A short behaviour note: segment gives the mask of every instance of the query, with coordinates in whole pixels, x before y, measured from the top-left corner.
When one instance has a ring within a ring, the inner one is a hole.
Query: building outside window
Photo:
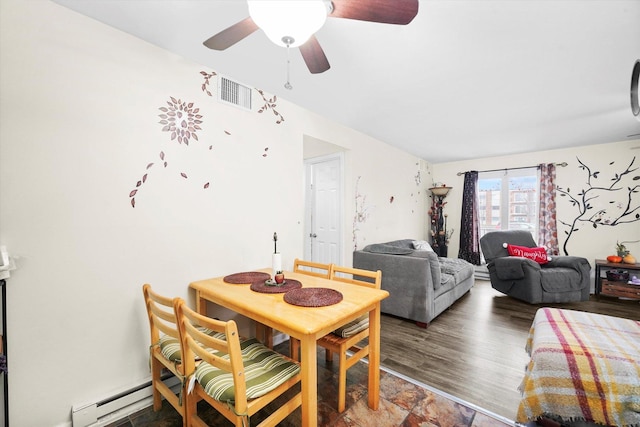
[[[530,231],[537,241],[538,209],[539,198],[538,193],[539,183],[537,167],[522,169],[491,172],[480,172],[478,182],[478,190],[480,225],[480,238],[488,232],[499,230],[522,229]]]

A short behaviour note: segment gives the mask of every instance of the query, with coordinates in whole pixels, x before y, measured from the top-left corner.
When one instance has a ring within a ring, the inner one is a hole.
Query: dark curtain
[[[478,171],[470,171],[465,173],[464,180],[461,221],[460,234],[460,243],[458,257],[475,265],[480,265],[479,228],[478,201],[477,189],[478,175]]]

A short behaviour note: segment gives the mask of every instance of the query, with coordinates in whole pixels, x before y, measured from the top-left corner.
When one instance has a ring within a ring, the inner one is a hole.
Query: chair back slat
[[[191,375],[195,370],[195,356],[215,367],[231,373],[233,378],[235,393],[235,409],[242,412],[247,405],[246,386],[244,379],[244,368],[238,330],[235,321],[231,320],[225,322],[202,315],[189,308],[182,299],[177,299],[175,303],[176,316],[178,320],[178,326],[185,350],[187,360],[185,366],[185,375]],[[225,333],[226,340],[218,339],[199,330],[198,326],[217,332]],[[228,355],[228,359],[213,353],[212,349]]]
[[[374,271],[333,265],[331,269],[330,276],[331,279],[347,283],[379,289],[381,286],[381,276],[382,274],[380,270]]]
[[[165,306],[160,304],[152,299],[150,307],[154,326],[161,332],[174,338],[179,338],[176,319],[173,311],[168,312]]]
[[[159,340],[161,332],[174,338],[179,338],[178,329],[175,314],[173,310],[173,299],[159,294],[152,290],[148,283],[143,286],[143,292],[147,309],[151,331],[152,340],[152,344]]]
[[[309,261],[301,260],[297,258],[294,261],[293,271],[299,273],[317,277],[326,278],[330,278],[330,272],[332,264],[327,264]]]
[[[183,418],[183,427],[187,427],[186,411],[180,396],[185,387],[182,382],[180,391],[176,393],[162,381],[162,373],[165,369],[171,371],[175,376],[180,378],[184,376],[183,348],[179,340],[179,333],[174,308],[174,299],[159,294],[152,290],[151,285],[143,284],[143,293],[150,327],[151,343],[149,350],[153,397],[153,407],[155,412],[162,408],[163,397]],[[178,346],[175,345],[175,340],[178,340]]]

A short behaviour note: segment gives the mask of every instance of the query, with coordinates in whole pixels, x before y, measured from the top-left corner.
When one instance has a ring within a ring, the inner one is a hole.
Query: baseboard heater
[[[486,264],[484,264],[479,266],[475,266],[475,279],[484,280],[490,280],[490,278],[488,270]]]
[[[152,404],[152,390],[151,381],[146,382],[95,402],[77,405],[72,406],[72,423],[73,427],[98,427],[106,425],[131,414]],[[180,381],[170,372],[162,376],[162,378],[166,385],[176,392],[180,389]]]

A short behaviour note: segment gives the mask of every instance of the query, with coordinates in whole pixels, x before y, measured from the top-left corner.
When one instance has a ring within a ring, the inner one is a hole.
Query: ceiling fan
[[[329,69],[330,65],[322,48],[314,35],[324,24],[327,17],[349,19],[390,24],[405,25],[412,21],[418,11],[418,0],[254,0],[248,0],[249,12],[250,16],[225,29],[203,42],[209,49],[224,50],[245,38],[261,28],[274,43],[287,48],[298,47],[310,72],[314,74],[321,73]]]

